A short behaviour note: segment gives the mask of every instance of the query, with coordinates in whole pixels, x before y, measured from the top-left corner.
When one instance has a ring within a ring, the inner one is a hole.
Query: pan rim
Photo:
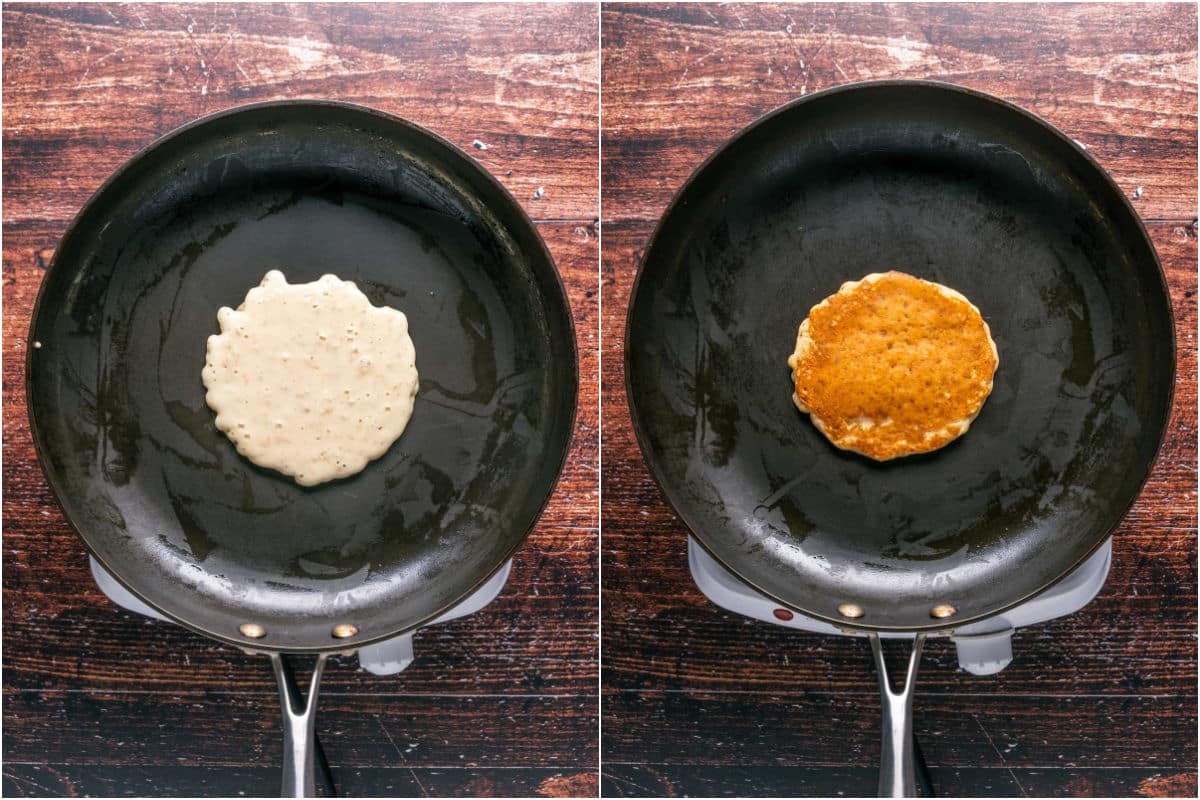
[[[1063,580],[1090,557],[1116,532],[1143,491],[1161,453],[1173,411],[1178,359],[1176,321],[1170,290],[1158,253],[1141,218],[1127,196],[1099,161],[1071,137],[1043,118],[1011,102],[987,93],[949,82],[923,79],[880,79],[839,84],[789,101],[767,112],[733,133],[704,159],[679,187],[659,217],[643,251],[627,304],[624,331],[623,366],[626,401],[636,441],[644,463],[663,499],[694,540],[720,565],[751,588],[785,608],[845,630],[860,633],[882,632],[897,633],[943,633],[1000,615],[1043,593]],[[1170,331],[1166,407],[1151,457],[1147,459],[1129,501],[1093,545],[1043,586],[990,611],[956,618],[953,622],[932,622],[914,626],[876,625],[831,616],[797,606],[772,593],[718,554],[671,496],[666,482],[652,459],[647,442],[649,434],[636,409],[630,372],[633,308],[649,260],[668,220],[680,205],[686,192],[710,166],[743,138],[775,118],[813,101],[839,94],[874,88],[893,89],[923,88],[949,92],[990,103],[1017,114],[1056,137],[1076,152],[1120,200],[1122,208],[1133,220],[1143,243],[1151,255],[1166,306]]]
[[[576,438],[580,380],[577,333],[569,297],[558,266],[528,212],[496,177],[460,147],[431,130],[392,113],[361,104],[323,98],[302,98],[253,102],[232,106],[198,117],[159,136],[133,154],[114,170],[88,198],[65,227],[40,283],[32,309],[26,340],[32,343],[51,275],[58,266],[63,244],[111,186],[147,156],[183,134],[226,117],[273,108],[327,108],[374,117],[386,123],[404,128],[446,149],[494,189],[517,210],[519,222],[529,227],[541,257],[551,266],[550,291],[562,305],[573,347],[569,350],[571,393],[567,427],[570,433],[560,452],[555,474],[527,527],[492,568],[455,598],[415,622],[355,641],[352,645],[332,639],[328,645],[312,647],[273,646],[267,639],[248,642],[188,621],[145,596],[121,571],[97,552],[67,508],[59,478],[43,450],[41,432],[30,403],[34,347],[26,347],[24,385],[27,418],[37,463],[66,522],[94,559],[133,596],[173,622],[193,632],[252,653],[351,653],[366,645],[384,641],[418,629],[446,613],[489,581],[523,546],[554,497]]]

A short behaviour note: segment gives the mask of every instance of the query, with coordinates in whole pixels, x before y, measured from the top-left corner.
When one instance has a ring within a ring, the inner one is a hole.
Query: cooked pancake
[[[999,357],[988,327],[978,309],[961,294],[942,285],[894,271],[868,275],[859,281],[843,283],[839,291],[814,307],[799,328],[795,351],[788,361],[793,376],[795,404],[834,445],[880,461],[937,450],[966,432],[991,392]]]

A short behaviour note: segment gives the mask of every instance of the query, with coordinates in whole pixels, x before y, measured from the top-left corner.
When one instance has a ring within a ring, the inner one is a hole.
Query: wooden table
[[[317,725],[341,793],[361,795],[594,795],[597,775],[597,314],[597,11],[596,7],[197,5],[6,6],[4,10],[3,422],[4,462],[4,795],[269,795],[278,791],[282,744],[278,702],[268,662],[114,608],[89,578],[84,549],[64,521],[34,460],[26,419],[23,361],[30,310],[44,271],[69,220],[107,175],[152,139],[205,113],[243,103],[277,98],[327,97],[373,105],[427,126],[470,152],[510,189],[536,221],[567,284],[579,334],[583,390],[570,466],[549,509],[517,558],[504,594],[483,612],[418,634],[416,663],[398,677],[377,678],[358,670],[353,658],[332,662],[324,680]]]
[[[1151,233],[1170,281],[1178,328],[1179,370],[1172,427],[1154,475],[1114,541],[1114,565],[1103,593],[1079,614],[1018,633],[1013,664],[995,677],[974,677],[959,670],[949,642],[929,642],[917,692],[916,729],[941,794],[1196,796],[1196,722],[1196,6],[1024,6],[806,5],[611,6],[602,9],[603,285],[603,650],[603,790],[606,795],[873,795],[878,761],[879,700],[867,648],[861,641],[801,634],[723,613],[698,593],[687,572],[685,530],[662,501],[640,459],[631,431],[622,380],[623,320],[636,265],[658,216],[692,170],[730,135],[785,101],[837,84],[879,77],[940,78],[998,95],[1038,113],[1087,146],[1134,200]]]

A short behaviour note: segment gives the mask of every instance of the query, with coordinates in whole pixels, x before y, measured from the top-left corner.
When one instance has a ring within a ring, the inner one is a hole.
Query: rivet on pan
[[[957,610],[954,606],[947,604],[940,604],[933,607],[930,611],[930,615],[935,618],[941,619],[948,618],[956,614]]]
[[[357,627],[351,624],[338,624],[332,630],[332,636],[336,638],[349,638],[355,636],[358,632]]]
[[[33,341],[32,345],[34,349],[41,349],[43,344],[39,341]]]
[[[838,606],[838,611],[843,617],[850,618],[861,618],[864,614],[863,609],[858,605],[850,603],[845,603]]]
[[[245,623],[239,626],[239,630],[242,635],[246,637],[256,639],[266,636],[266,630],[260,625],[253,623]]]

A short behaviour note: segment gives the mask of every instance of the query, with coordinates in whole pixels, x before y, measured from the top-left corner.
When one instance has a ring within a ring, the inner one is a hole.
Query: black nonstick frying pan
[[[916,791],[911,745],[911,694],[922,637],[1000,613],[1049,587],[1076,567],[1116,529],[1152,468],[1171,407],[1175,360],[1173,319],[1165,282],[1155,251],[1133,208],[1095,160],[1063,134],[1028,112],[979,92],[931,82],[885,81],[844,86],[810,96],[774,111],[734,137],[696,171],[669,206],[645,254],[630,303],[625,341],[627,389],[636,434],[647,463],[665,497],[702,546],[741,579],[790,609],[850,629],[869,632],[878,657],[880,631],[914,632],[917,640],[904,693],[885,690],[883,794]],[[834,448],[793,405],[788,357],[807,311],[846,281],[889,269],[900,270],[959,289],[981,309],[1000,351],[994,390],[967,435],[936,453],[881,463]]]
[[[48,270],[32,316],[26,393],[35,443],[44,472],[68,519],[101,564],[136,596],[183,626],[229,644],[272,655],[285,707],[285,793],[313,793],[312,711],[323,658],[413,629],[461,601],[500,567],[522,543],[552,492],[571,438],[578,378],[572,321],[562,284],[535,227],[516,201],[475,160],[416,124],[367,108],[322,100],[254,104],[209,116],[167,135],[133,158],[104,184],[70,225]],[[243,459],[214,424],[200,376],[219,306],[236,306],[272,267],[299,283],[329,272],[355,282],[374,304],[393,306],[408,315],[421,384],[409,427],[387,453],[350,478],[307,489]],[[307,704],[298,699],[284,653],[320,653]]]

